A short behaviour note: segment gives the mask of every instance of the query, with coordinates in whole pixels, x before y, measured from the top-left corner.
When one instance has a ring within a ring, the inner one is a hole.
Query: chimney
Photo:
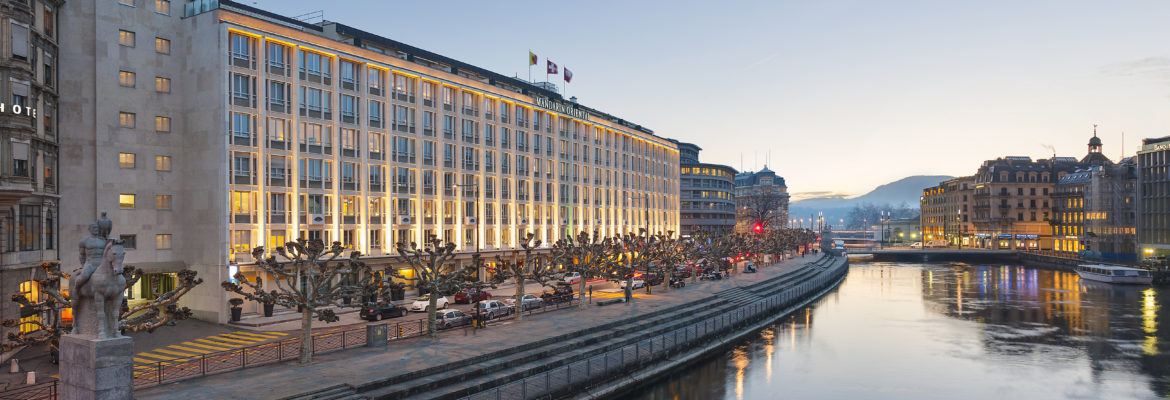
[[[573,97],[570,97],[569,101],[575,104],[577,103],[577,97],[575,96],[571,96]]]

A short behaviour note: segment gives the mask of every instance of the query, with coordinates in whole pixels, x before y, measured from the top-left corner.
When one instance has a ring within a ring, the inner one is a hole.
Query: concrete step
[[[704,310],[700,310],[681,316],[672,314],[661,321],[651,321],[641,327],[624,331],[619,335],[613,335],[602,340],[586,344],[569,342],[559,348],[551,349],[540,357],[528,359],[521,363],[505,361],[488,365],[479,365],[462,370],[431,377],[425,383],[416,381],[407,382],[362,393],[373,398],[439,399],[446,398],[456,398],[493,387],[536,373],[564,365],[615,349],[623,347],[708,317],[721,314],[737,308],[729,304],[722,304]]]
[[[444,384],[451,378],[458,378],[465,371],[479,371],[489,367],[498,368],[511,363],[521,363],[537,359],[550,353],[594,343],[602,342],[615,336],[634,331],[643,324],[655,324],[661,321],[673,319],[682,314],[712,307],[723,302],[713,297],[688,303],[671,311],[648,319],[641,316],[626,318],[542,340],[523,347],[516,347],[418,371],[394,376],[359,386],[359,394],[382,388],[399,388],[404,387],[420,389]],[[461,371],[457,376],[443,371]]]
[[[340,385],[332,386],[315,391],[281,399],[282,400],[337,400],[357,395],[356,390],[348,385],[342,384]]]

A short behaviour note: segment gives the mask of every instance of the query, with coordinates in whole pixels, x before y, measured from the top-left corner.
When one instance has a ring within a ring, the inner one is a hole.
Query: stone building
[[[58,14],[64,5],[64,0],[7,0],[0,3],[0,17],[7,21],[0,36],[3,63],[0,67],[0,200],[0,288],[0,319],[38,320],[41,316],[21,312],[19,305],[9,300],[11,295],[21,293],[37,301],[41,292],[33,279],[45,277],[39,266],[42,262],[59,260],[60,186],[58,169],[60,133],[58,118],[60,82],[58,78],[59,64]],[[22,325],[17,329],[34,330],[34,325]],[[0,332],[0,340],[6,340],[6,332]]]
[[[1158,138],[1143,139],[1141,150],[1137,154],[1138,186],[1137,234],[1141,257],[1163,257],[1170,256],[1170,173],[1170,136]]]
[[[735,175],[734,185],[735,189],[736,215],[736,222],[735,231],[739,233],[746,233],[752,231],[756,224],[763,224],[762,229],[781,229],[787,227],[789,223],[789,196],[784,178],[777,175],[765,165],[759,172],[743,172]]]
[[[943,224],[943,236],[950,246],[963,247],[972,245],[971,236],[974,232],[974,225],[970,222],[971,204],[974,191],[974,176],[956,178],[942,182],[939,186],[944,190],[945,206]]]
[[[935,240],[940,240],[944,237],[944,233],[946,213],[946,189],[940,185],[931,187],[924,189],[920,201],[920,218],[921,240],[924,243]]]
[[[547,244],[583,229],[610,235],[645,228],[653,232],[679,229],[679,156],[676,144],[635,123],[563,98],[553,87],[539,86],[337,22],[308,23],[228,0],[170,1],[106,0],[81,4],[66,11],[66,85],[75,95],[69,97],[67,159],[69,199],[79,205],[64,216],[65,241],[77,240],[97,211],[108,209],[120,236],[131,244],[125,260],[165,280],[182,267],[194,269],[207,281],[183,299],[204,320],[225,321],[227,294],[215,284],[237,272],[264,279],[251,265],[250,249],[302,238],[341,242],[347,249],[360,250],[373,265],[394,268],[394,243],[415,242],[432,235],[458,243],[458,263],[467,263],[477,249],[490,258],[516,256],[518,234],[531,231]],[[258,305],[249,303],[244,312],[258,312]]]
[[[699,162],[700,147],[690,143],[676,142],[680,152],[680,223],[681,235],[688,236],[700,232],[715,234],[726,234],[734,232],[736,220],[734,181],[737,171],[730,166],[704,163]]]

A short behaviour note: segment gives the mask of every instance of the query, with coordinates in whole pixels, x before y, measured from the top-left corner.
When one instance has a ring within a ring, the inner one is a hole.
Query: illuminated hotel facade
[[[583,229],[610,236],[646,228],[654,232],[679,229],[679,155],[677,145],[638,125],[564,99],[555,92],[338,23],[309,24],[229,1],[187,1],[184,9],[165,14],[156,9],[158,2],[123,0],[123,7],[86,5],[69,13],[74,24],[74,83],[88,96],[72,99],[80,113],[64,122],[74,136],[62,168],[74,172],[63,186],[75,192],[63,194],[80,206],[63,219],[63,239],[69,244],[85,236],[85,226],[100,210],[108,210],[118,236],[136,243],[126,262],[165,276],[186,266],[208,281],[185,299],[201,318],[222,322],[228,296],[217,284],[237,269],[253,277],[251,249],[257,246],[274,247],[299,237],[339,242],[366,255],[367,263],[393,267],[394,242],[419,242],[430,234],[456,242],[462,264],[478,249],[490,257],[516,255],[518,234],[531,232],[547,244]],[[127,85],[121,79],[127,71],[155,85]]]

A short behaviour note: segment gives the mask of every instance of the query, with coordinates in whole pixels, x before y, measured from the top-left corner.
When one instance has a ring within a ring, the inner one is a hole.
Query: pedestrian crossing
[[[136,373],[145,373],[153,370],[161,364],[167,365],[214,353],[233,350],[279,340],[284,339],[289,335],[285,332],[248,332],[238,331],[234,332],[208,336],[163,347],[136,353],[134,357]]]

